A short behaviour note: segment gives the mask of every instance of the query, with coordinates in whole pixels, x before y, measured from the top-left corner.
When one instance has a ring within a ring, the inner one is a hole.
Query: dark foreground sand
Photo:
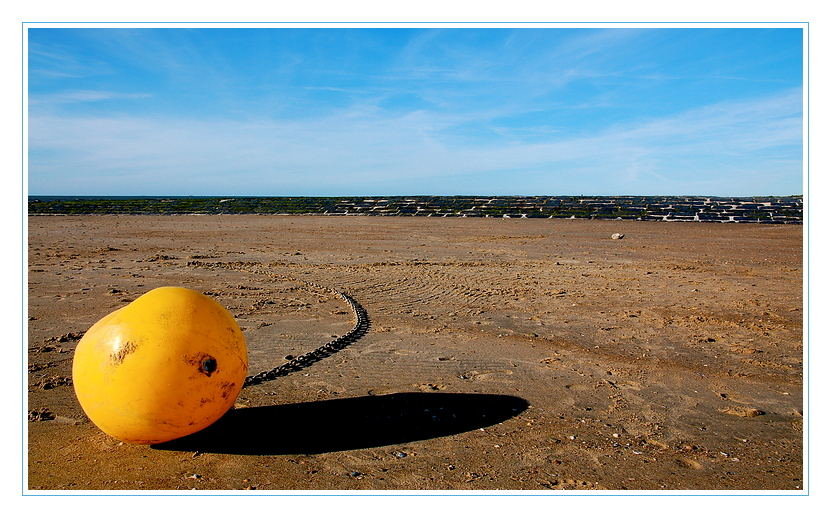
[[[585,489],[732,489],[797,490],[803,488],[802,226],[555,220],[278,216],[93,216],[29,218],[29,262],[28,489],[237,489],[510,490]],[[348,331],[353,325],[351,309],[341,299],[293,280],[310,281],[351,294],[368,312],[372,328],[358,342],[300,371],[242,391],[235,408],[216,425],[195,436],[153,447],[126,444],[102,434],[83,414],[71,386],[71,360],[78,336],[101,317],[157,286],[178,285],[208,293],[228,308],[245,331],[252,374],[285,363],[285,356],[303,354]]]

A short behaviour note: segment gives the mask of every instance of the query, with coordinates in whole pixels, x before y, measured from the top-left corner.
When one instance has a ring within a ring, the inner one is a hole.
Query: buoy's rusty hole
[[[204,359],[201,365],[201,370],[209,376],[215,371],[217,367],[217,360],[211,357],[207,357],[209,358]]]

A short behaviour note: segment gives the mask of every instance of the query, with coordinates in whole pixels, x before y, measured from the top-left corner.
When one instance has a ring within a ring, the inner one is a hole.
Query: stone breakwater
[[[551,196],[435,196],[353,197],[162,197],[144,198],[62,197],[30,196],[28,204],[29,214],[264,214],[368,215],[387,216],[537,218],[612,219],[655,221],[734,222],[739,223],[801,224],[803,220],[803,196],[764,197],[635,196],[577,197]]]

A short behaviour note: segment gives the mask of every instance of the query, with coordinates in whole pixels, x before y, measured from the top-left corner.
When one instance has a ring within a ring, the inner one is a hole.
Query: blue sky
[[[73,195],[454,195],[686,195],[739,196],[803,194],[803,29],[773,28],[367,28],[240,28],[211,28],[28,28],[28,189],[30,194]]]

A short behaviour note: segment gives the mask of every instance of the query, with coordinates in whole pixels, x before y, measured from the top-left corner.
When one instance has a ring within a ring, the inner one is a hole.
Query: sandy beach
[[[29,216],[28,329],[28,488],[32,490],[674,490],[803,490],[803,226],[783,225],[534,219],[219,215],[201,216],[99,216]],[[213,426],[193,436],[154,446],[126,444],[105,435],[85,417],[72,388],[71,367],[76,341],[97,320],[157,286],[182,286],[206,293],[228,308],[243,330],[249,350],[249,375],[268,370],[348,332],[354,324],[351,308],[330,291],[307,284],[312,283],[350,295],[366,310],[371,324],[367,333],[341,350],[289,375],[243,390],[233,409]]]

